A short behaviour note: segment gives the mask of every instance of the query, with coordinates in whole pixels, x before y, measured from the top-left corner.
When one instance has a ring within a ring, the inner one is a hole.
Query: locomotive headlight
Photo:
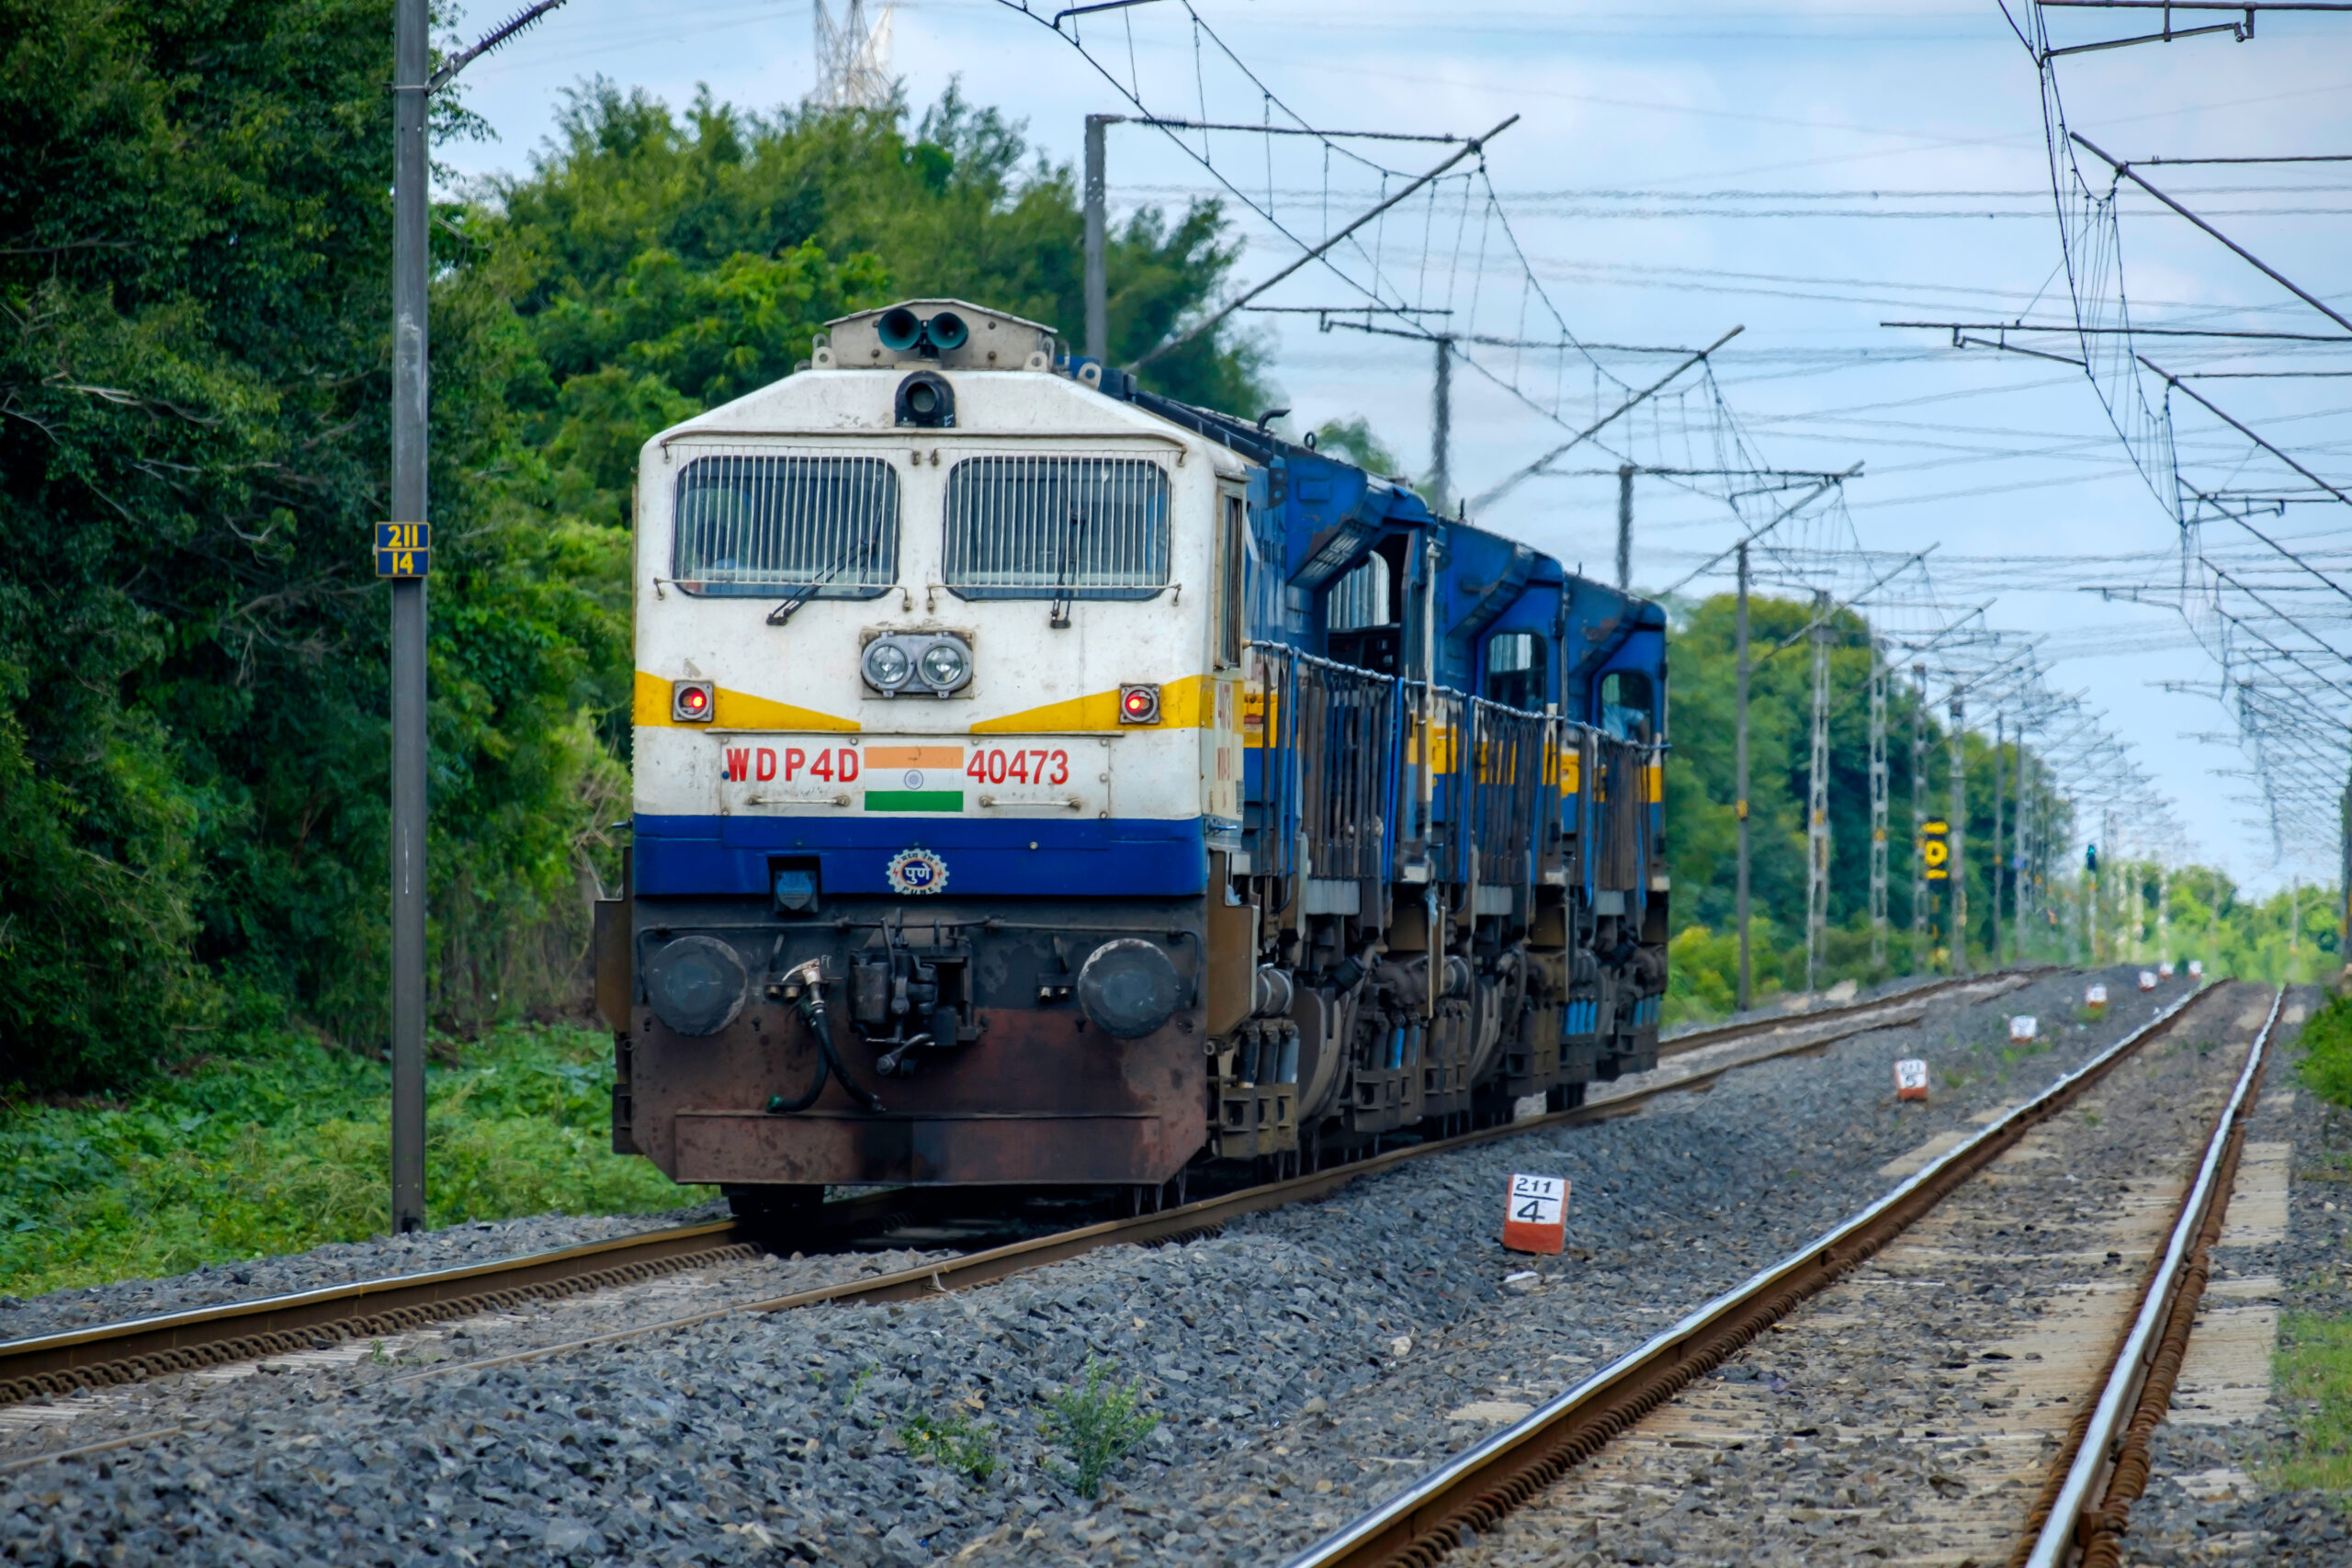
[[[868,646],[863,660],[864,671],[868,683],[884,692],[894,694],[907,683],[913,671],[913,660],[903,647],[892,640],[878,640]]]
[[[960,636],[943,632],[893,633],[875,637],[865,650],[861,663],[867,684],[887,695],[924,691],[944,699],[968,685],[973,676],[973,659],[969,644]]]
[[[924,682],[944,694],[959,686],[967,679],[970,671],[970,662],[965,651],[954,642],[942,641],[934,643],[922,653],[919,662],[921,675]]]

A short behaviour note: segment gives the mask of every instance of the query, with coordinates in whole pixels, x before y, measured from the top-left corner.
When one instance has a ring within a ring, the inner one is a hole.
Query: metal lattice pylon
[[[885,4],[869,25],[864,0],[848,0],[840,23],[835,24],[825,0],[813,0],[814,41],[818,80],[808,102],[814,107],[829,109],[873,109],[888,107],[893,100],[894,85],[889,70],[895,5]]]

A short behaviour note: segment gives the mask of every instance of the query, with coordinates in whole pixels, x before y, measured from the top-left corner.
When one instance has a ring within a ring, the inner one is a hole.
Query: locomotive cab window
[[[1398,671],[1401,650],[1401,629],[1394,618],[1393,572],[1388,559],[1374,552],[1338,577],[1325,592],[1325,608],[1328,656],[1336,661],[1392,675]]]
[[[1541,712],[1549,699],[1547,694],[1544,644],[1532,632],[1499,632],[1488,640],[1485,673],[1485,695],[1488,701],[1523,710]]]
[[[677,481],[672,577],[676,586],[692,594],[746,596],[800,591],[820,598],[871,599],[886,592],[898,576],[899,492],[898,474],[888,460],[876,457],[802,455],[702,457],[686,464]]]
[[[1607,672],[1600,681],[1600,720],[1601,728],[1620,739],[1645,741],[1650,739],[1653,726],[1654,688],[1650,676],[1641,671],[1619,671]]]
[[[1170,578],[1170,479],[1159,464],[1141,458],[990,456],[962,460],[949,472],[944,506],[943,585],[966,600],[1001,599],[1149,600],[1164,591]]]
[[[1238,495],[1222,497],[1223,515],[1218,543],[1220,589],[1217,607],[1216,661],[1218,667],[1229,668],[1240,665],[1244,641],[1244,610],[1247,576],[1247,551],[1244,500]]]

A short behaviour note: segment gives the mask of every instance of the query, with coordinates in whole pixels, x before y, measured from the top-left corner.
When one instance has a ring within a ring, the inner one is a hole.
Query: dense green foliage
[[[14,547],[0,561],[0,1079],[40,1090],[111,1086],[298,1016],[363,1049],[381,1039],[385,953],[386,607],[366,548],[386,508],[390,138],[388,0],[198,0],[126,8],[94,0],[0,0],[0,521]],[[1026,159],[1018,129],[951,96],[911,130],[903,113],[759,117],[700,100],[684,116],[598,82],[579,92],[535,166],[438,213],[433,310],[432,888],[435,1019],[460,1035],[575,991],[586,901],[614,865],[604,832],[626,797],[628,491],[636,447],[661,425],[789,372],[825,318],[899,295],[958,294],[1061,324],[1078,318],[1080,215],[1069,172]],[[1145,210],[1114,237],[1111,271],[1118,353],[1132,355],[1212,296],[1234,253],[1218,209],[1204,204],[1175,219]],[[1255,413],[1257,357],[1248,344],[1208,337],[1154,364],[1159,387]]]
[[[2004,876],[2001,958],[2083,963],[2201,957],[2210,972],[2270,979],[2312,978],[2335,969],[2338,909],[2331,889],[2288,890],[2251,902],[2218,870],[2109,862],[2094,887],[2077,862],[2052,857],[2024,869],[2033,882],[2023,931],[2013,919],[2016,876]],[[1829,621],[1828,922],[1819,982],[1875,979],[1950,964],[1950,885],[1932,894],[1926,947],[1913,951],[1913,800],[1933,820],[1951,818],[1951,732],[1895,671],[1885,684],[1889,872],[1884,957],[1872,963],[1869,926],[1869,626],[1856,615],[1839,611]],[[1722,594],[1675,608],[1666,830],[1677,924],[1669,963],[1668,1020],[1716,1015],[1733,1005],[1736,971],[1735,598]],[[1751,973],[1757,997],[1805,986],[1804,924],[1812,705],[1811,605],[1760,596],[1750,599]],[[1961,736],[1966,811],[1962,841],[1971,964],[1993,964],[1994,830],[1998,814],[2004,858],[2015,853],[2018,748],[1965,729]],[[2070,837],[2065,803],[2044,800],[2059,840]],[[1914,733],[1924,764],[1913,778]]]
[[[2314,1093],[2338,1106],[2352,1107],[2352,998],[2334,997],[2305,1021],[2298,1041],[2304,1054],[2297,1068],[2302,1080]]]
[[[153,1078],[138,1094],[112,1103],[21,1105],[0,1114],[0,1281],[21,1295],[128,1276],[149,1276],[380,1234],[388,1225],[389,1098],[380,1073],[349,1052],[290,1035]],[[677,1188],[645,1161],[612,1155],[604,1127],[611,1079],[609,1042],[583,1028],[517,1026],[494,1030],[429,1075],[430,1223],[548,1212],[603,1213],[653,1212],[698,1201],[708,1190]]]

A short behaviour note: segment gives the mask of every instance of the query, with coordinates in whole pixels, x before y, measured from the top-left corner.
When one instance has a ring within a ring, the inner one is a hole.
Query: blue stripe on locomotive
[[[1072,823],[1049,819],[987,820],[899,816],[851,820],[780,817],[639,815],[635,820],[633,874],[639,895],[768,895],[772,855],[819,860],[820,885],[829,895],[891,894],[885,869],[891,857],[911,847],[932,850],[947,864],[949,896],[1198,897],[1206,889],[1206,850],[1202,819],[1111,818]]]

